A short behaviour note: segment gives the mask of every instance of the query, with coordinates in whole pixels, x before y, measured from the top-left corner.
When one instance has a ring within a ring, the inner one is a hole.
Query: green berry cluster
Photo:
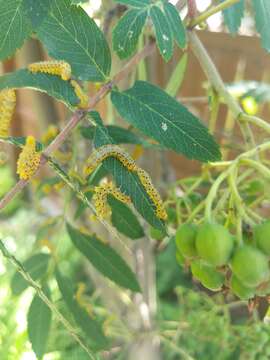
[[[192,224],[184,224],[179,227],[176,232],[176,243],[177,251],[176,256],[179,263],[189,266],[193,276],[205,287],[213,291],[218,291],[222,289],[227,289],[242,300],[246,300],[251,299],[255,296],[265,296],[270,294],[270,269],[269,265],[270,255],[270,221],[257,225],[253,230],[253,236],[252,241],[243,242],[240,246],[228,229],[219,224],[207,222],[199,226]]]

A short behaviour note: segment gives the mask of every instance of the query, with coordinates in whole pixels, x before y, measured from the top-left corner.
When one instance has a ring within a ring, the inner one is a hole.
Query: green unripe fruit
[[[270,221],[267,221],[259,225],[257,225],[254,229],[254,239],[258,248],[264,252],[266,254],[270,256]]]
[[[152,238],[156,240],[160,241],[167,235],[162,231],[153,227],[151,227],[150,232],[151,239]]]
[[[202,260],[196,260],[192,262],[191,267],[191,271],[194,277],[201,282],[203,286],[213,291],[217,291],[221,289],[223,285],[225,280],[225,276],[219,272],[212,266],[207,264]]]
[[[253,298],[255,294],[256,289],[247,287],[234,275],[232,275],[230,286],[233,293],[234,294],[242,300],[247,300]]]
[[[182,224],[178,229],[176,233],[175,239],[177,248],[180,253],[185,257],[190,258],[195,257],[197,254],[195,243],[197,231],[195,226],[191,224]]]
[[[170,207],[166,209],[167,211],[168,218],[167,222],[170,223],[175,223],[177,220],[177,213],[175,209],[175,208]]]
[[[180,266],[184,266],[185,264],[185,259],[183,255],[177,250],[176,253],[176,258],[177,262]]]
[[[227,264],[231,256],[234,245],[234,240],[232,236],[226,228],[219,224],[205,223],[200,228],[197,235],[196,240],[196,245],[197,251],[199,256],[210,264],[214,266],[221,266]]]
[[[245,245],[236,250],[231,263],[232,271],[243,284],[249,287],[256,287],[260,284],[268,279],[269,275],[268,259],[261,251],[253,247]]]

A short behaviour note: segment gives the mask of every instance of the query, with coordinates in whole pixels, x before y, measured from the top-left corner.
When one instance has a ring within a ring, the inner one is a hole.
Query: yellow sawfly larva
[[[41,153],[36,151],[36,141],[34,137],[32,136],[28,136],[26,140],[26,142],[19,156],[17,163],[17,173],[22,180],[29,180],[34,174],[38,168],[40,163]]]
[[[14,89],[5,89],[0,91],[0,136],[3,137],[7,137],[9,134],[10,125],[15,108],[16,104],[16,94]]]
[[[156,213],[157,217],[163,220],[167,220],[167,214],[165,210],[164,205],[159,193],[156,188],[155,188],[149,175],[146,171],[140,168],[137,168],[137,174],[140,180],[148,195],[154,204],[156,208]]]
[[[118,146],[118,145],[109,144],[100,147],[94,150],[90,156],[87,161],[87,165],[85,166],[84,171],[85,176],[87,176],[91,174],[97,167],[103,161],[108,158],[111,157],[117,158],[129,171],[135,171],[137,170],[137,166],[135,162],[130,155]]]
[[[110,182],[95,187],[94,192],[93,199],[98,218],[104,218],[110,215],[110,208],[107,202],[107,196],[112,194],[115,198],[124,203],[131,203],[131,201],[130,197],[124,194],[117,188],[115,186],[112,182]]]
[[[83,90],[79,84],[74,80],[71,80],[70,82],[74,89],[76,96],[79,98],[80,102],[78,105],[79,108],[82,109],[86,109],[88,108],[88,104],[89,100],[88,96]]]
[[[29,65],[28,66],[28,70],[33,73],[40,73],[38,72],[49,74],[60,76],[65,82],[71,78],[71,68],[70,64],[62,60],[58,61],[52,61],[44,61],[33,63]]]

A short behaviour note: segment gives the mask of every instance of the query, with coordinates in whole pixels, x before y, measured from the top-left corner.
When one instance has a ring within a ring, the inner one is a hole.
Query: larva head
[[[80,86],[75,80],[71,80],[71,82],[70,82],[74,89],[76,96],[79,98],[80,102],[78,105],[79,108],[84,109],[88,108],[88,100],[89,102],[88,96],[83,90]]]
[[[26,146],[34,146],[36,145],[36,141],[34,137],[32,136],[28,136],[26,140]]]
[[[95,167],[90,165],[85,165],[83,169],[83,173],[86,178],[88,176],[94,171]]]
[[[62,67],[61,78],[65,81],[69,80],[71,77],[71,67],[69,63],[63,61],[62,63]]]

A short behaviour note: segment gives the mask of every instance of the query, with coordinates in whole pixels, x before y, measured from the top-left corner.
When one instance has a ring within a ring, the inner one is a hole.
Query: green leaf
[[[22,0],[0,0],[0,60],[4,59],[13,55],[17,49],[21,47],[26,39],[30,36],[32,30],[31,23],[27,16]]]
[[[186,70],[187,66],[187,62],[188,58],[187,53],[184,53],[177,64],[172,74],[166,87],[166,91],[170,96],[175,97],[177,94],[182,84]]]
[[[33,280],[37,280],[43,277],[47,271],[48,265],[50,258],[50,256],[46,254],[41,253],[33,256],[26,260],[23,264],[23,265],[25,269],[30,275],[33,279]],[[13,294],[15,295],[19,295],[28,287],[28,283],[26,281],[19,272],[16,272],[12,278],[11,281],[11,289]]]
[[[185,48],[186,44],[186,35],[185,28],[182,21],[180,16],[179,13],[175,7],[175,6],[170,3],[166,2],[164,5],[164,10],[171,28],[171,30],[175,40],[180,48]]]
[[[233,34],[237,33],[238,30],[241,24],[243,16],[244,16],[244,9],[245,5],[244,4],[244,0],[240,0],[239,2],[235,4],[224,10],[223,11],[223,15],[225,23],[231,33]],[[226,0],[222,0],[222,2],[224,1]]]
[[[134,7],[140,8],[149,6],[150,4],[150,0],[114,0],[118,3],[131,6]]]
[[[159,7],[155,6],[152,6],[150,10],[150,16],[152,20],[155,31],[157,43],[161,56],[163,57],[165,61],[169,61],[171,58],[173,54],[173,35],[171,31],[171,26],[169,20],[164,14]]]
[[[41,6],[40,0],[22,0],[24,4],[25,10],[26,8],[26,13],[30,20],[34,29],[36,29],[41,25],[43,21],[46,17],[50,9],[50,4],[51,0],[42,0],[42,5],[44,6]]]
[[[117,254],[113,248],[97,239],[95,235],[89,236],[81,233],[70,225],[67,223],[67,228],[68,232],[73,244],[91,263],[98,271],[111,280],[117,284],[123,287],[131,290],[136,292],[140,292],[140,287],[134,274],[123,259]]]
[[[51,0],[51,7],[48,15],[41,25],[37,30],[38,37],[42,42],[48,51],[50,56],[67,61],[71,65],[73,75],[79,79],[83,80],[98,81],[105,81],[110,72],[111,64],[111,57],[109,47],[103,34],[96,24],[81,7],[70,4],[70,0]]]
[[[147,16],[147,11],[140,9],[131,9],[123,15],[119,22],[118,22],[113,30],[113,48],[120,58],[120,59],[124,59],[132,55],[136,50],[139,38],[145,23]]]
[[[46,352],[46,348],[50,330],[51,322],[52,315],[50,310],[47,305],[43,302],[37,294],[36,294],[33,299],[29,308],[27,316],[27,324],[28,336],[32,346],[32,348],[36,355],[38,359],[41,359]],[[43,286],[42,290],[46,296],[50,299],[50,290],[47,286]]]
[[[136,217],[129,207],[125,204],[111,196],[108,197],[108,202],[110,206],[112,211],[111,220],[113,226],[121,233],[133,240],[141,238],[144,236],[144,231]]]
[[[59,289],[62,295],[64,301],[71,313],[78,326],[81,328],[90,344],[96,350],[104,349],[108,347],[108,340],[105,336],[102,329],[100,322],[90,317],[86,310],[79,305],[76,300],[74,296],[73,281],[65,276],[63,276],[59,270],[60,269],[56,269],[56,278]]]
[[[167,148],[183,154],[190,158],[205,162],[210,161],[214,161],[220,159],[220,153],[219,148],[214,139],[208,132],[207,128],[201,123],[199,119],[195,116],[185,107],[161,89],[149,83],[141,81],[137,81],[133,87],[123,92],[113,91],[111,95],[111,100],[121,116],[130,123],[148,136],[153,138]]]
[[[73,88],[68,81],[64,81],[58,76],[50,75],[41,73],[33,74],[26,69],[22,69],[11,73],[6,74],[0,77],[0,90],[7,88],[28,88],[44,92],[53,97],[64,103],[68,106],[75,106],[80,102],[76,95]]]
[[[253,6],[255,10],[255,18],[257,31],[259,32],[261,36],[261,40],[263,48],[270,52],[270,30],[269,32],[270,26],[270,4],[269,0],[252,0],[253,2]]]
[[[14,145],[18,147],[23,147],[25,145],[26,141],[26,137],[0,137],[0,141],[3,142],[5,142]],[[36,151],[41,151],[43,150],[43,146],[40,142],[36,142]]]
[[[115,144],[129,144],[150,145],[144,140],[129,130],[118,126],[112,125],[107,125],[106,128],[109,136],[111,137]],[[95,139],[94,138],[96,127],[94,126],[90,126],[92,127],[81,127],[81,134],[82,134],[84,138],[91,140]]]
[[[116,184],[119,189],[124,193],[130,196],[133,204],[136,209],[148,223],[154,227],[159,229],[165,232],[164,223],[156,216],[155,209],[154,205],[143,187],[137,175],[133,172],[128,171],[117,159],[113,158],[109,158],[104,161],[103,165],[113,176]],[[96,148],[106,144],[112,144],[113,141],[108,134],[107,129],[101,125],[97,127],[95,137],[94,143]]]
[[[157,282],[157,291],[160,296],[171,296],[174,294],[174,290],[176,286],[180,286],[184,288],[191,288],[193,287],[191,275],[183,269],[177,262],[176,257],[176,250],[175,239],[173,236],[169,241],[168,246],[160,253],[159,253],[156,259],[156,266],[157,276],[156,274]]]

